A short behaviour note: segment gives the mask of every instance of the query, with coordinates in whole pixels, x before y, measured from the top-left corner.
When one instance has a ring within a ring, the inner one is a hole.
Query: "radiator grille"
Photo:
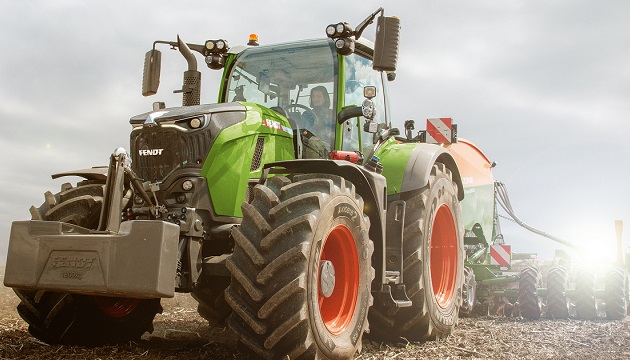
[[[176,168],[201,168],[212,144],[212,140],[209,131],[186,132],[180,131],[175,128],[159,127],[146,127],[136,132],[132,132],[130,142],[132,154],[132,167],[138,176],[145,180],[152,181],[161,181]]]

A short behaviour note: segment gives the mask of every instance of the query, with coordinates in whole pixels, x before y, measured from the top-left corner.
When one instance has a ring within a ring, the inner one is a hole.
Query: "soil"
[[[446,339],[421,343],[410,343],[403,339],[396,343],[381,343],[365,339],[363,350],[355,359],[392,359],[405,360],[425,358],[434,359],[630,359],[630,317],[620,321],[597,320],[592,321],[542,319],[534,321],[496,316],[484,316],[461,319],[453,334]],[[1,286],[0,291],[0,359],[236,359],[247,359],[238,350],[236,338],[228,329],[210,326],[196,313],[196,302],[189,295],[177,294],[175,298],[161,300],[165,312],[156,316],[154,332],[143,336],[139,341],[116,345],[93,348],[74,346],[48,345],[30,336],[26,324],[18,315],[15,309],[19,301],[12,290]],[[0,279],[4,280],[1,268]]]

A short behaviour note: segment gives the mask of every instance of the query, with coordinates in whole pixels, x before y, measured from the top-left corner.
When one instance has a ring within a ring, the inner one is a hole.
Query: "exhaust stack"
[[[182,106],[192,106],[201,104],[200,102],[201,73],[197,69],[197,62],[188,45],[180,39],[179,35],[177,36],[178,48],[179,50],[186,60],[188,64],[188,70],[184,72],[183,86],[181,90],[177,90],[174,92],[183,92]]]

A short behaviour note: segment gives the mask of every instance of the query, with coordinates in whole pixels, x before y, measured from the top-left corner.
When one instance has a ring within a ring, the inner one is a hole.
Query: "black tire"
[[[475,275],[473,269],[469,267],[464,267],[464,281],[462,289],[462,304],[460,308],[459,315],[463,317],[469,317],[473,315],[475,300],[476,302],[476,284]]]
[[[594,274],[587,270],[583,270],[576,273],[575,288],[575,309],[577,318],[587,320],[595,320],[597,317],[598,308],[597,307],[597,300],[595,294],[595,278]]]
[[[159,299],[131,299],[107,297],[88,296],[58,292],[42,291],[29,291],[14,289],[21,301],[17,308],[19,314],[29,325],[29,332],[38,339],[50,344],[63,344],[92,346],[130,341],[138,338],[147,331],[153,331],[152,322],[157,313],[162,311]],[[48,191],[45,195],[46,201],[39,208],[31,207],[31,213],[34,220],[61,221],[92,229],[97,229],[103,198],[103,183],[84,182],[73,188],[68,184],[63,184],[61,192],[54,195]]]
[[[627,309],[627,297],[628,279],[625,268],[621,267],[613,267],[606,273],[605,284],[605,299],[604,297],[606,314],[607,319],[612,320],[620,320],[626,317]]]
[[[212,325],[223,325],[226,321],[231,311],[231,309],[225,300],[225,290],[230,283],[230,277],[225,277],[214,276],[207,279],[202,279],[199,285],[199,289],[195,290],[191,293],[192,297],[198,302],[198,306],[197,310],[200,316],[206,320]]]
[[[541,284],[541,277],[537,269],[532,267],[527,267],[520,272],[519,279],[519,288],[518,299],[520,315],[524,318],[529,319],[539,319],[541,314],[541,299],[538,295],[538,290]]]
[[[227,323],[238,337],[242,347],[248,349],[253,356],[270,359],[292,358],[309,359],[350,359],[361,348],[363,332],[368,328],[367,314],[372,301],[370,286],[375,273],[370,264],[373,244],[369,237],[369,219],[363,213],[363,200],[355,191],[354,185],[340,177],[320,174],[294,176],[293,183],[282,177],[273,177],[264,185],[254,187],[254,198],[251,204],[243,203],[243,223],[233,231],[235,242],[234,254],[227,260],[227,266],[232,275],[232,281],[226,292],[226,300],[233,311]],[[330,264],[336,272],[331,276],[336,282],[333,288],[321,287],[320,278],[322,274],[332,275]],[[326,292],[334,288],[331,295]]]
[[[547,294],[546,298],[547,308],[547,317],[557,319],[565,319],[569,318],[569,303],[566,295],[567,281],[566,269],[562,267],[555,267],[550,269],[547,280]]]
[[[461,217],[461,207],[457,197],[457,185],[452,179],[452,174],[442,163],[433,166],[428,184],[419,190],[401,197],[407,203],[404,221],[403,244],[404,267],[403,278],[407,293],[412,302],[412,306],[404,308],[389,308],[376,301],[370,313],[371,336],[380,340],[398,340],[404,338],[410,341],[421,341],[445,337],[451,333],[456,324],[462,300],[462,287],[464,276],[464,265],[465,253],[463,243],[463,227]]]

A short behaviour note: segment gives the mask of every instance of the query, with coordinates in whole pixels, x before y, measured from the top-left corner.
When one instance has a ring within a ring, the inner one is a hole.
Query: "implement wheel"
[[[29,325],[29,332],[38,339],[50,344],[65,344],[94,346],[99,345],[124,342],[137,339],[147,331],[153,331],[152,321],[157,313],[162,311],[159,299],[138,299],[92,296],[79,295],[60,292],[40,291],[30,291],[14,289],[21,301],[17,308],[19,314]],[[54,195],[48,191],[45,195],[46,200],[40,208],[31,207],[31,213],[34,220],[61,221],[92,229],[97,229],[103,197],[103,184],[86,181],[73,188],[68,184],[63,185],[61,192]]]
[[[605,299],[604,297],[606,314],[607,319],[614,320],[619,320],[625,318],[626,316],[628,280],[625,268],[621,267],[613,267],[606,273],[605,284]]]
[[[529,267],[522,270],[519,277],[519,293],[518,298],[520,315],[524,318],[529,319],[539,319],[541,314],[541,300],[538,294],[538,290],[541,284],[541,278],[537,268]]]
[[[582,270],[577,273],[575,283],[575,304],[576,314],[579,319],[590,320],[595,320],[597,317],[598,308],[597,307],[597,300],[595,294],[595,278],[594,274],[586,270]]]
[[[462,303],[459,314],[463,317],[468,317],[473,315],[474,307],[476,296],[476,284],[475,275],[473,269],[469,267],[464,267],[464,282],[462,290]]]
[[[226,261],[233,280],[226,291],[226,301],[234,310],[227,323],[239,338],[239,342],[254,356],[269,359],[299,358],[304,359],[350,359],[361,348],[363,332],[368,328],[367,314],[372,301],[370,285],[375,273],[371,266],[372,242],[369,238],[369,219],[363,213],[363,200],[355,191],[354,185],[341,177],[322,174],[294,176],[293,182],[283,177],[271,177],[265,185],[257,185],[254,189],[254,198],[251,204],[243,203],[243,223],[233,231],[235,242],[234,254]]]
[[[461,210],[457,195],[457,185],[452,179],[452,174],[443,164],[437,163],[433,167],[428,184],[420,190],[400,197],[407,202],[404,224],[403,241],[404,270],[403,277],[408,296],[412,301],[412,306],[404,308],[388,308],[377,301],[370,312],[371,332],[377,339],[397,340],[402,337],[411,341],[420,341],[445,337],[451,333],[457,321],[462,298],[462,286],[464,279],[464,265],[463,226],[461,220]]]
[[[569,318],[569,303],[566,295],[567,281],[566,270],[562,267],[557,267],[550,269],[547,281],[547,296],[546,300],[547,306],[547,316],[556,319],[565,319]]]

